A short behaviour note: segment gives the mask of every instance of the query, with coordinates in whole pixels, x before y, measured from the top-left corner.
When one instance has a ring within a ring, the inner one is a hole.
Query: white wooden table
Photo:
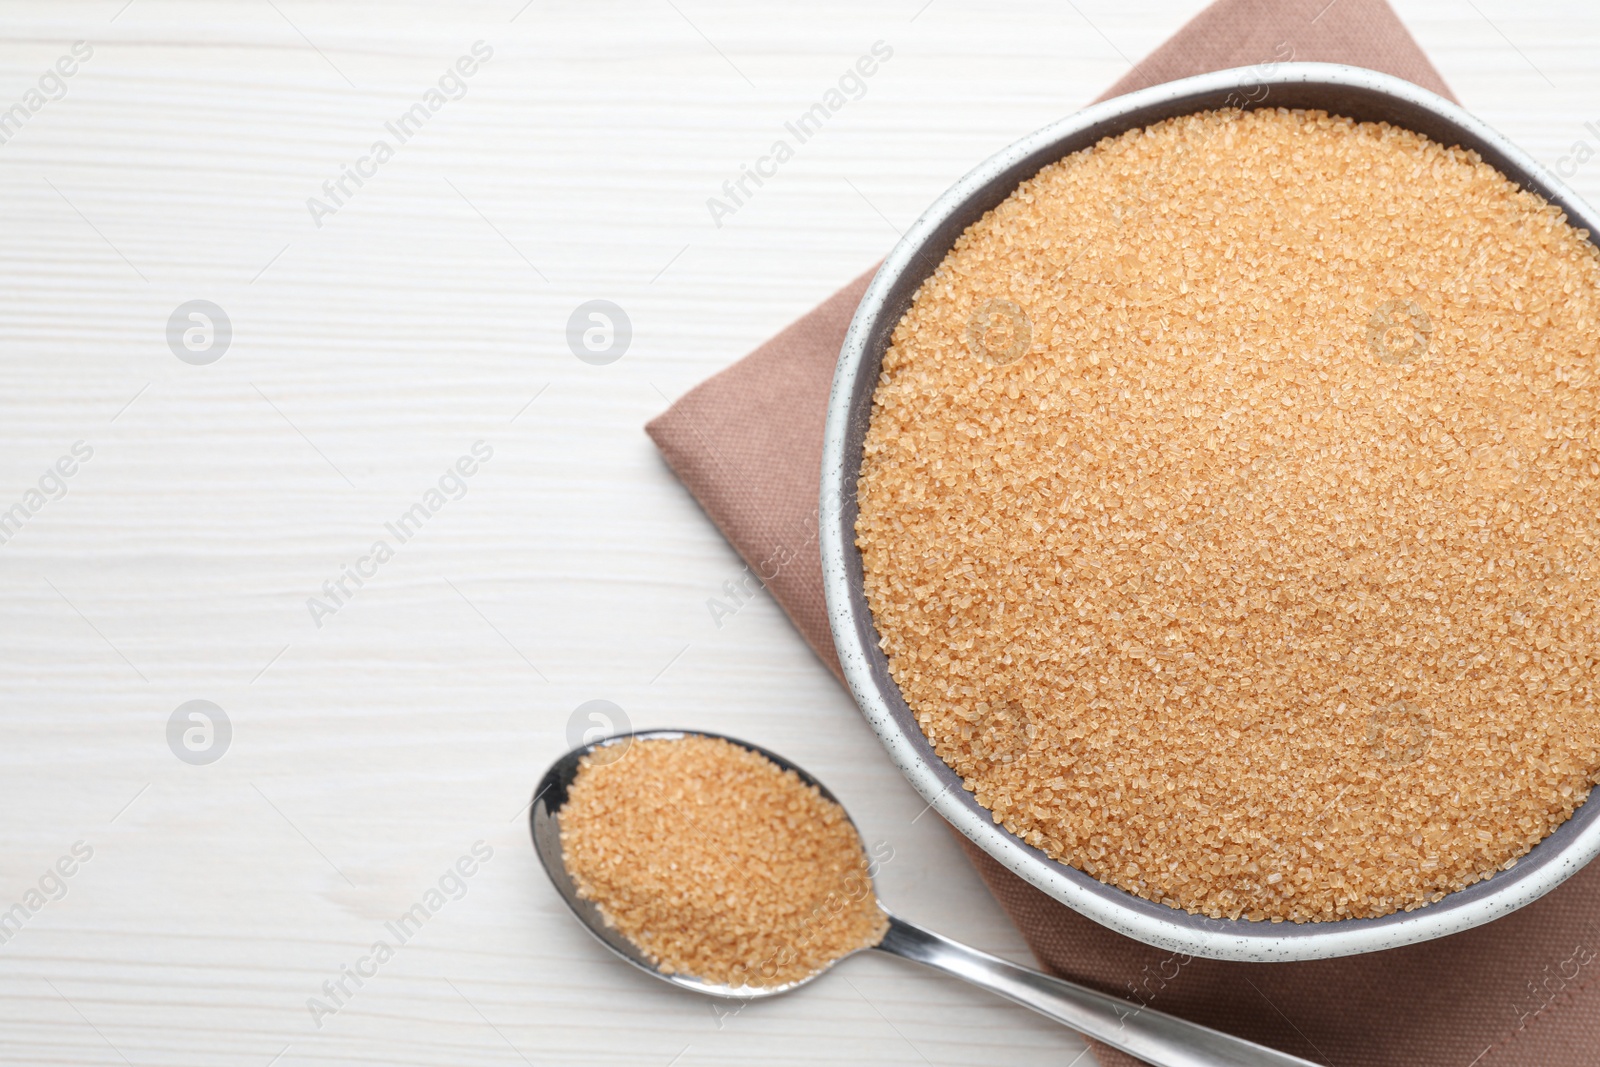
[[[1027,959],[1021,940],[770,599],[761,597],[718,628],[705,604],[741,566],[640,432],[644,421],[871,264],[928,201],[979,158],[1090,99],[1197,10],[1198,0],[1085,0],[1005,6],[949,0],[751,6],[717,0],[326,6],[302,0],[89,0],[0,7],[0,110],[21,103],[0,147],[0,560],[0,939],[0,1060],[22,1064],[798,1064],[807,1062],[1069,1065],[1084,1047],[1068,1032],[906,964],[864,957],[802,992],[725,1016],[610,959],[571,920],[535,865],[520,809],[584,701],[613,700],[635,726],[690,724],[747,737],[792,756],[839,792],[870,839],[893,845],[880,887],[906,916],[1012,958]],[[1590,1],[1414,0],[1400,11],[1465,102],[1553,167],[1581,140],[1600,150],[1600,9]],[[706,205],[879,40],[894,51],[847,106],[717,227]],[[568,350],[567,317],[590,298],[624,307],[634,334],[621,360],[592,366]],[[194,765],[168,745],[169,717],[189,700],[213,701],[232,728],[222,759]],[[233,336],[214,363],[180,360],[168,340],[168,317],[194,299],[223,308]],[[481,440],[494,454],[403,543],[386,530]],[[405,141],[387,131],[480,40],[493,54],[414,117]],[[438,911],[380,966],[361,962],[401,913],[435,899]],[[479,840],[494,852],[452,899],[428,893]],[[1600,161],[1585,161],[1572,181],[1600,199]]]

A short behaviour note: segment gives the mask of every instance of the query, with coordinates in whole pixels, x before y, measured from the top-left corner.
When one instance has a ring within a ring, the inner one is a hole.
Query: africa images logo
[[[471,46],[471,55],[462,55],[422,94],[421,99],[399,115],[397,119],[384,123],[384,129],[394,141],[381,137],[369,145],[369,151],[350,164],[341,164],[339,176],[324,182],[321,190],[325,198],[309,197],[306,204],[312,223],[320,230],[324,217],[336,215],[368,180],[377,176],[379,167],[395,157],[397,146],[406,144],[450,100],[459,100],[468,93],[468,79],[493,57],[493,48],[480,39]]]
[[[766,153],[756,159],[753,165],[742,164],[738,176],[723,183],[721,190],[723,197],[709,197],[706,203],[711,220],[719,230],[725,217],[733,215],[754,195],[751,184],[758,188],[777,175],[779,167],[796,156],[796,146],[803,145],[816,136],[831,117],[844,109],[849,102],[861,99],[868,92],[868,80],[894,55],[894,49],[880,39],[837,79],[836,83],[793,121],[784,123],[784,131],[793,138],[794,144],[784,137],[777,138]]]

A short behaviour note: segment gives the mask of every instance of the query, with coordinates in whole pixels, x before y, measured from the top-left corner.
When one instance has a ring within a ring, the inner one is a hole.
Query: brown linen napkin
[[[1152,948],[1106,929],[1035,890],[961,838],[979,872],[1045,967],[1058,975],[1336,1067],[1497,1067],[1508,1064],[1589,1067],[1600,1059],[1600,864],[1592,866],[1543,899],[1488,926],[1420,945],[1336,960],[1286,964],[1242,964],[1193,959]],[[840,673],[824,609],[817,539],[817,506],[826,402],[842,337],[871,276],[869,271],[735,365],[693,389],[646,428],[671,466],[772,593],[825,664]],[[1391,73],[1448,96],[1450,90],[1384,0],[1218,0],[1116,83],[1107,97],[1206,71],[1289,60],[1349,63]],[[1097,1044],[1095,1050],[1103,1067],[1129,1067],[1138,1061]]]

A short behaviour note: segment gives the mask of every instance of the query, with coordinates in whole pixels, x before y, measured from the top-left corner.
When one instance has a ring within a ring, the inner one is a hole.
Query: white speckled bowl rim
[[[1018,141],[976,167],[940,197],[905,234],[876,275],[860,303],[841,350],[828,409],[820,497],[820,546],[829,619],[842,668],[856,700],[897,766],[936,811],[1001,864],[1053,898],[1119,933],[1164,949],[1206,958],[1240,961],[1287,961],[1328,958],[1393,948],[1466,930],[1517,910],[1555,888],[1600,852],[1600,806],[1590,801],[1510,869],[1419,909],[1376,918],[1301,924],[1207,918],[1145,900],[1047,857],[998,825],[930,746],[892,679],[864,596],[862,559],[854,543],[855,491],[882,353],[915,292],[964,230],[1044,166],[1109,136],[1175,116],[1224,106],[1230,93],[1269,88],[1259,107],[1317,108],[1360,120],[1383,120],[1477,152],[1508,177],[1564,209],[1573,225],[1600,234],[1595,212],[1544,167],[1458,106],[1409,82],[1370,70],[1332,64],[1286,63],[1271,69],[1239,68],[1183,79],[1102,102]]]

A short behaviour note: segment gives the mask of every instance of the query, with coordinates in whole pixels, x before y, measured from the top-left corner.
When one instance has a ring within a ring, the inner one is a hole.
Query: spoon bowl
[[[688,736],[718,738],[759,754],[785,770],[793,771],[803,781],[819,790],[822,796],[844,810],[844,806],[822,783],[778,754],[742,740],[704,731],[658,729],[615,735],[576,748],[555,761],[541,780],[530,811],[530,825],[535,851],[563,900],[587,930],[615,954],[649,974],[683,988],[711,996],[743,1000],[776,996],[811,982],[829,968],[825,968],[796,981],[772,986],[723,986],[679,973],[663,973],[635,944],[608,923],[595,903],[581,897],[565,865],[560,835],[559,814],[584,757],[596,751],[617,752],[612,761],[621,761],[635,740],[676,740]]]
[[[889,924],[884,938],[871,949],[917,962],[986,989],[1157,1067],[1315,1067],[1309,1061],[1017,965],[961,944],[896,917],[885,909]],[[751,1000],[779,995],[806,985],[860,949],[850,952],[800,980],[773,986],[730,986],[707,982],[687,975],[663,972],[635,945],[607,922],[597,905],[581,897],[566,865],[560,837],[560,814],[586,755],[603,754],[609,764],[624,760],[635,741],[676,740],[691,736],[716,738],[758,754],[812,786],[844,812],[843,804],[819,781],[780,755],[742,740],[704,731],[659,729],[610,736],[575,748],[555,761],[542,778],[530,806],[530,827],[535,851],[558,892],[582,925],[613,953],[648,974],[687,990],[724,999]]]

